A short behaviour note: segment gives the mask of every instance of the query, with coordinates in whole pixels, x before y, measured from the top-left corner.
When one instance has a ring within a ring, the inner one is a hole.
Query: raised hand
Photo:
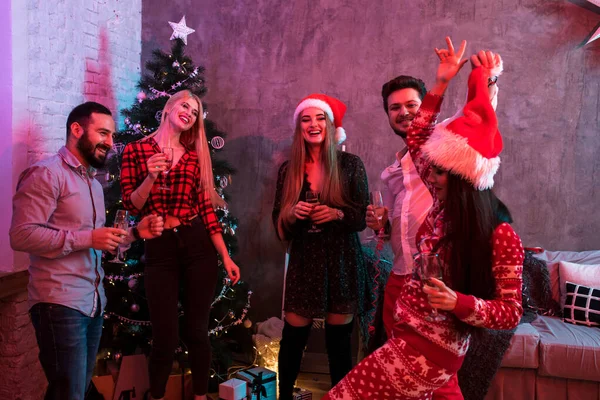
[[[496,110],[498,101],[498,87],[496,83],[497,77],[501,72],[503,68],[503,63],[499,54],[488,51],[481,50],[477,54],[473,54],[470,59],[472,69],[481,67],[487,70],[487,75],[489,79],[488,85],[488,89],[490,101],[494,110]]]
[[[490,70],[497,69],[502,70],[502,60],[499,54],[490,51],[486,51],[480,50],[477,54],[473,54],[470,58],[472,69],[476,68],[480,66]]]
[[[439,56],[440,62],[436,75],[436,82],[438,83],[447,84],[460,70],[468,60],[462,60],[466,47],[466,40],[462,41],[458,51],[455,51],[451,38],[446,36],[447,49],[439,49],[435,48],[435,53]]]

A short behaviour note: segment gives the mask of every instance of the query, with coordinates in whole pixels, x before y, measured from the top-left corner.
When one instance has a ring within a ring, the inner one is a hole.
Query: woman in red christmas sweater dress
[[[471,56],[472,71],[469,77],[467,105],[456,116],[435,126],[443,96],[450,81],[468,60],[462,60],[466,45],[464,41],[456,53],[451,42],[447,37],[448,49],[435,50],[440,60],[435,87],[426,96],[408,132],[407,143],[416,167],[433,195],[434,203],[417,236],[422,259],[425,254],[436,254],[442,266],[442,279],[428,278],[425,283],[409,278],[395,306],[396,325],[391,338],[380,348],[355,367],[324,399],[431,399],[433,391],[445,384],[459,369],[469,346],[471,335],[476,328],[511,329],[517,325],[522,314],[521,295],[523,251],[521,241],[509,224],[511,218],[507,208],[492,192],[493,177],[498,168],[502,142],[495,113],[496,78],[502,68],[501,57],[488,51]],[[431,321],[434,308],[441,317]]]

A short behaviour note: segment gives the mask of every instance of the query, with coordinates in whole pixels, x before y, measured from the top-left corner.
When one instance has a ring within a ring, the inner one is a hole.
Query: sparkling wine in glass
[[[317,205],[319,204],[320,198],[320,192],[316,191],[310,191],[310,190],[306,192],[306,202],[310,204]],[[310,229],[307,231],[312,233],[321,232],[321,228],[320,230],[315,224],[312,224]]]
[[[370,202],[373,207],[375,211],[375,215],[379,223],[382,227],[379,232],[375,232],[378,238],[383,238],[387,237],[384,230],[383,225],[383,216],[385,212],[381,191],[377,190],[370,193]]]
[[[162,186],[160,186],[160,190],[170,191],[171,187],[167,184],[167,176],[169,172],[172,167],[173,161],[173,148],[169,147],[165,147],[161,150],[163,150],[163,154],[165,155],[166,169],[162,173],[164,178],[164,182]]]
[[[427,253],[418,253],[415,257],[415,264],[419,269],[419,275],[423,284],[433,287],[436,287],[430,283],[430,279],[434,278],[439,280],[443,280],[442,267],[438,253],[425,252]],[[432,308],[432,312],[424,318],[428,321],[435,321],[437,322],[446,320],[445,316],[438,313],[437,309]]]
[[[126,231],[129,227],[129,212],[126,210],[117,210],[113,223],[113,228],[118,228]],[[117,246],[117,254],[111,262],[116,263],[124,264],[124,261],[121,260],[122,256],[122,245]]]

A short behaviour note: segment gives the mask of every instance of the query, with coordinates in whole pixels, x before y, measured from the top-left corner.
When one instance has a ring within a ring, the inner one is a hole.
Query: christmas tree
[[[163,107],[171,94],[186,88],[202,98],[207,90],[203,76],[204,68],[195,66],[185,52],[185,42],[176,38],[169,54],[158,49],[153,52],[153,58],[146,65],[147,71],[142,77],[138,85],[137,102],[121,112],[125,117],[126,129],[115,136],[115,153],[107,164],[107,182],[105,186],[105,199],[107,214],[107,227],[111,225],[117,210],[122,208],[120,185],[120,169],[122,152],[127,143],[138,140],[158,129]],[[104,284],[108,298],[100,354],[101,359],[119,362],[122,356],[141,352],[148,353],[150,349],[151,325],[144,290],[144,242],[136,241],[125,253],[123,264],[109,254],[105,255],[103,266],[106,274]],[[211,324],[209,333],[213,347],[213,377],[222,380],[226,378],[226,372],[231,364],[231,352],[240,350],[240,337],[249,339],[250,321],[246,319],[252,293],[243,281],[232,287],[225,271],[222,267],[211,312]],[[228,163],[215,157],[225,144],[225,133],[219,130],[216,125],[207,118],[207,107],[203,102],[205,131],[210,145],[217,193],[227,200],[224,190],[231,182],[231,177],[235,171]],[[238,222],[225,207],[215,210],[223,228],[223,237],[233,259],[237,250],[236,230]],[[185,343],[180,340],[177,361],[185,361],[187,353]],[[180,306],[180,318],[184,309]],[[131,217],[131,224],[137,222]]]

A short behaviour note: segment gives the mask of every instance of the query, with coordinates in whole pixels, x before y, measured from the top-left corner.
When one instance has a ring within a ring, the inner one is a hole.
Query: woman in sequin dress
[[[280,240],[289,241],[289,262],[285,291],[285,321],[279,353],[279,400],[290,400],[312,324],[313,318],[325,318],[325,331],[331,378],[334,386],[352,368],[351,349],[351,336],[354,316],[363,291],[366,274],[360,242],[357,233],[365,228],[365,215],[368,202],[368,185],[364,165],[358,156],[336,150],[336,146],[346,137],[341,125],[346,106],[339,100],[325,95],[314,94],[302,100],[294,112],[295,130],[290,160],[283,163],[279,170],[273,214],[273,221]],[[319,204],[306,202],[308,191],[319,192]]]

